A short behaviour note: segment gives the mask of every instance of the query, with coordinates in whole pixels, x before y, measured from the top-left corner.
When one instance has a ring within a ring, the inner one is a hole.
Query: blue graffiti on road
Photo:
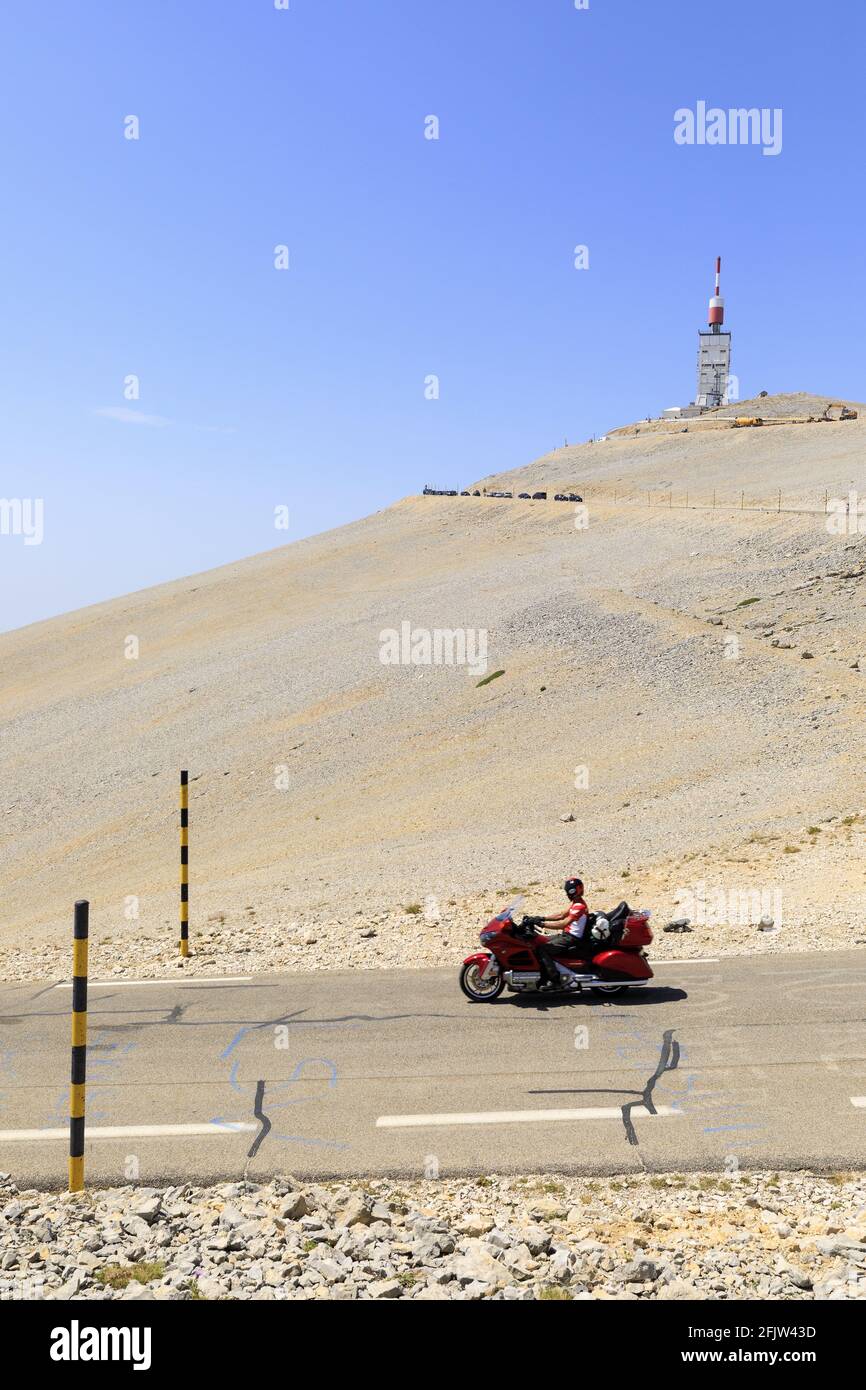
[[[93,1106],[94,1097],[109,1090],[117,1084],[124,1062],[137,1045],[133,1042],[119,1043],[108,1041],[108,1030],[101,1030],[88,1039],[87,1067],[88,1073],[86,1092],[88,1122],[107,1120],[111,1111]],[[68,1122],[69,1108],[69,1090],[67,1085],[57,1095],[44,1128],[58,1127]],[[111,1055],[96,1055],[102,1053]]]
[[[766,1132],[766,1127],[756,1115],[752,1104],[734,1101],[727,1092],[698,1090],[699,1076],[694,1072],[683,1073],[677,1064],[689,1062],[689,1051],[680,1044],[675,1059],[668,1050],[673,1030],[665,1032],[660,1056],[657,1038],[646,1037],[628,1016],[608,1014],[600,1020],[606,1025],[615,1022],[622,1025],[614,1035],[623,1041],[615,1047],[616,1055],[643,1073],[644,1066],[655,1068],[648,1084],[653,1087],[664,1073],[677,1072],[678,1088],[669,1080],[665,1086],[665,1098],[675,1111],[712,1122],[702,1125],[703,1134],[737,1134],[736,1146],[739,1152],[758,1146],[758,1134]],[[638,1142],[634,1129],[627,1120],[624,1105],[623,1112],[627,1141],[634,1146]],[[725,1159],[726,1169],[732,1172],[738,1168],[738,1155],[728,1154]],[[698,1108],[706,1106],[707,1110],[698,1115]],[[638,1055],[645,1048],[650,1056]]]
[[[253,1114],[261,1125],[246,1156],[251,1159],[255,1157],[267,1137],[274,1141],[343,1150],[350,1147],[349,1143],[300,1134],[276,1132],[272,1118],[277,1112],[308,1103],[317,1097],[301,1094],[292,1095],[290,1090],[302,1081],[312,1079],[304,1074],[311,1068],[322,1068],[313,1079],[324,1081],[328,1092],[335,1090],[338,1082],[338,1068],[332,1060],[323,1058],[303,1058],[296,1063],[290,1075],[282,1081],[268,1083],[267,1114],[264,1109],[266,1084],[264,1079],[244,1083],[240,1080],[239,1073],[242,1057],[236,1051],[248,1033],[261,1030],[261,1024],[254,1028],[246,1027],[238,1032],[219,1057],[220,1062],[230,1062],[229,1083],[233,1091],[245,1098],[247,1114],[251,1099]],[[238,1121],[223,1116],[213,1117],[211,1123],[230,1129],[236,1127]]]

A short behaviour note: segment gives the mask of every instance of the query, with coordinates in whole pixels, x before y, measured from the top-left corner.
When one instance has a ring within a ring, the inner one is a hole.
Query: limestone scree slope
[[[485,486],[549,490],[549,501],[413,496],[357,523],[223,567],[0,636],[2,744],[1,943],[66,942],[73,899],[90,898],[97,932],[170,938],[176,919],[178,770],[190,768],[192,919],[282,926],[305,914],[356,916],[427,902],[496,901],[514,885],[546,887],[571,871],[605,883],[608,897],[666,894],[693,880],[780,890],[792,924],[822,911],[854,938],[866,906],[862,863],[863,739],[866,680],[866,537],[853,521],[829,528],[822,496],[866,495],[866,420],[806,424],[811,397],[784,398],[776,413],[799,412],[803,422],[739,430],[719,420],[704,428],[630,427],[600,443],[560,450]],[[413,631],[462,630],[486,639],[486,685],[477,665],[382,664],[382,633],[406,623]],[[412,915],[388,930],[406,935],[401,960],[417,960]],[[551,498],[564,485],[584,491],[586,512]],[[139,638],[139,658],[124,655],[129,635]]]

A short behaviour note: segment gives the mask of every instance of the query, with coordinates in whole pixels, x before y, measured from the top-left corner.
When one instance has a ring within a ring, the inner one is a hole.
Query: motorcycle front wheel
[[[476,961],[465,964],[461,970],[459,980],[461,989],[466,996],[474,1002],[489,1002],[495,1000],[501,993],[504,987],[504,979],[502,973],[497,967],[496,972],[484,980],[481,975],[481,968]]]

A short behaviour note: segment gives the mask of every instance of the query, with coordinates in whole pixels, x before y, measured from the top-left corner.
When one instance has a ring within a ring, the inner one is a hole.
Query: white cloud
[[[97,409],[94,413],[102,417],[125,423],[155,427],[162,427],[172,424],[170,420],[164,417],[148,414],[125,407],[104,407]]]

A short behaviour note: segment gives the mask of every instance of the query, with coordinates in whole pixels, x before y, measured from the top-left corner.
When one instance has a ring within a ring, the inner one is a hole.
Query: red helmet
[[[578,877],[571,877],[565,881],[564,888],[567,895],[572,901],[583,895],[584,889],[583,881]]]

